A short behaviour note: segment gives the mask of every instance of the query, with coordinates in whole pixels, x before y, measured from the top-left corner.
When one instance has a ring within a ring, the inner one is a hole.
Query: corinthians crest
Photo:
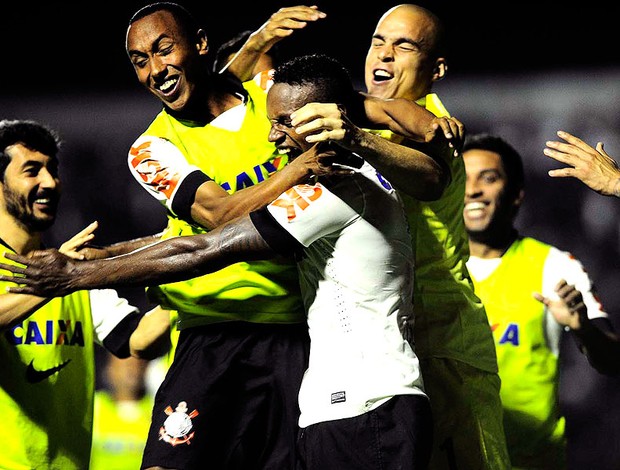
[[[159,438],[173,446],[181,444],[190,444],[195,432],[190,432],[193,427],[192,418],[198,416],[199,412],[195,410],[188,414],[188,407],[185,401],[180,401],[173,412],[172,406],[167,406],[164,411],[168,416],[159,431]]]

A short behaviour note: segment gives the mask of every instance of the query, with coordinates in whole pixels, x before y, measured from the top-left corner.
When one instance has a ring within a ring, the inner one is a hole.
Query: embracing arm
[[[191,217],[193,221],[209,229],[215,228],[238,217],[242,216],[267,205],[296,184],[307,182],[308,178],[314,175],[321,176],[332,174],[340,174],[344,172],[328,164],[329,156],[322,152],[305,152],[294,160],[262,182],[230,194],[213,181],[207,181],[198,188],[191,209]]]
[[[256,229],[249,216],[245,216],[222,226],[206,234],[173,238],[153,244],[125,255],[106,259],[87,261],[76,261],[53,250],[35,251],[30,258],[6,253],[6,257],[27,266],[26,268],[0,263],[0,269],[4,269],[20,276],[18,286],[9,288],[10,293],[32,294],[47,296],[62,296],[78,290],[100,288],[117,288],[123,286],[142,286],[167,283],[188,279],[216,271],[236,262],[242,261],[272,258],[275,254]],[[0,281],[17,282],[13,276],[0,276]]]
[[[450,180],[450,173],[444,158],[438,155],[439,152],[451,152],[443,136],[437,136],[437,147],[431,147],[435,143],[429,143],[425,150],[395,143],[359,128],[336,103],[308,103],[291,115],[292,123],[298,133],[305,135],[308,142],[332,141],[342,147],[363,157],[396,187],[419,200],[437,200]],[[425,116],[428,111],[422,110]]]
[[[286,165],[279,171],[274,172],[263,181],[230,194],[197,167],[189,163],[184,155],[178,147],[166,139],[154,136],[143,135],[132,145],[128,157],[130,171],[142,187],[162,203],[172,212],[185,221],[198,224],[208,229],[213,229],[238,217],[265,206],[296,184],[303,183],[312,175],[320,176],[339,171],[324,163],[325,155],[320,152],[307,152]],[[278,159],[274,152],[273,158]]]

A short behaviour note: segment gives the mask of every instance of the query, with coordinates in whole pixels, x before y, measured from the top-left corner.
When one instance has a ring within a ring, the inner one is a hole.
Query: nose
[[[475,179],[468,179],[466,180],[465,189],[465,194],[467,198],[472,198],[480,196],[482,193],[481,187],[480,186]]]
[[[59,177],[56,175],[51,173],[47,168],[43,167],[39,173],[39,186],[42,188],[51,189],[55,189],[59,186],[60,182]]]
[[[393,61],[394,57],[394,52],[392,47],[388,45],[384,45],[378,49],[377,57],[383,62],[386,62]]]
[[[268,141],[274,143],[282,139],[285,135],[283,131],[279,129],[279,125],[276,123],[272,123],[268,136]]]
[[[155,78],[165,74],[166,73],[167,65],[164,60],[157,55],[153,55],[149,61],[150,71],[150,75]]]

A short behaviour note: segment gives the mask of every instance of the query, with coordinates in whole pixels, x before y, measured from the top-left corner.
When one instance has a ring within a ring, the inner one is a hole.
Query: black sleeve
[[[197,189],[204,183],[212,179],[198,169],[188,175],[182,182],[175,195],[172,204],[172,211],[185,221],[192,222],[191,211],[191,207],[194,202]]]
[[[266,207],[250,213],[251,220],[257,230],[273,251],[284,256],[292,256],[298,259],[303,253],[304,246],[288,232],[275,220]]]
[[[120,321],[110,333],[106,337],[103,341],[103,346],[111,353],[120,358],[126,358],[130,356],[129,340],[131,335],[136,328],[143,314],[136,312],[132,312]]]

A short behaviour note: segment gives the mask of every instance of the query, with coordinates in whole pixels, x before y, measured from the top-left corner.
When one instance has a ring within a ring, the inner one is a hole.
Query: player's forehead
[[[378,23],[374,35],[379,36],[387,40],[396,41],[404,39],[408,39],[416,41],[430,41],[432,38],[432,23],[426,14],[416,9],[405,6],[400,6],[394,8],[386,13]]]
[[[267,97],[267,112],[269,119],[276,119],[289,116],[295,111],[310,101],[310,94],[313,88],[307,85],[280,83],[274,83],[270,88]]]

